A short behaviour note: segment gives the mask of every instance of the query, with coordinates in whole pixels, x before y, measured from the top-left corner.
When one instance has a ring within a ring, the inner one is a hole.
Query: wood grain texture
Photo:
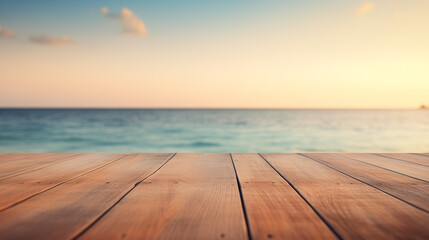
[[[92,227],[82,235],[81,239],[247,239],[246,226],[234,170],[229,154],[178,154],[153,175],[140,184],[124,198],[109,212]]]
[[[248,239],[247,230],[251,232],[252,239],[312,239],[335,238],[336,234],[344,239],[429,239],[428,216],[428,183],[416,177],[424,177],[427,166],[412,161],[425,159],[423,155],[409,154],[393,154],[398,160],[373,154],[284,154],[263,154],[275,169],[256,154],[233,154],[234,162],[228,154],[180,154],[168,161],[174,154],[64,154],[58,153],[36,154],[20,154],[0,153],[0,171],[16,174],[0,180],[0,202],[24,196],[34,196],[0,212],[0,239],[71,239],[77,237],[88,239]],[[125,156],[115,161],[115,156]],[[354,160],[350,158],[363,158],[363,160]],[[237,175],[241,185],[237,184]]]
[[[80,155],[77,153],[4,153],[0,155],[0,180],[3,179],[14,176],[34,170],[49,166],[63,161],[70,160],[74,157]]]
[[[394,171],[400,173],[405,174],[405,175],[429,182],[429,167],[424,166],[411,163],[406,161],[398,160],[373,154],[365,153],[349,153],[342,155],[344,156],[370,164],[377,166]]]
[[[0,180],[0,211],[1,211],[39,193],[50,189],[70,179],[74,178],[92,170],[116,160],[126,155],[116,154],[106,154],[98,153],[96,154],[85,154],[77,156],[72,160],[65,161],[42,168],[15,176]]]
[[[311,205],[315,207],[326,220],[344,239],[408,239],[412,236],[415,239],[429,239],[429,228],[426,227],[429,220],[429,214],[415,208],[397,199],[328,167],[318,162],[301,155],[295,154],[263,154],[268,161],[293,185],[307,200]]]
[[[139,181],[153,172],[167,160],[172,154],[128,154],[130,155],[95,171],[65,183],[61,186],[34,197],[20,204],[6,210],[0,213],[0,239],[69,239],[78,234],[89,225],[117,201]]]
[[[0,163],[11,160],[29,159],[37,159],[41,157],[46,157],[52,155],[67,155],[70,153],[0,153]]]
[[[40,157],[47,156],[54,154],[56,154],[54,153],[0,153],[0,163],[11,160],[16,160],[28,158],[34,158],[36,159]],[[66,155],[68,153],[63,153],[63,155]],[[57,154],[59,154],[59,153],[55,153]]]
[[[252,239],[268,239],[272,238],[279,239],[336,239],[336,237],[327,226],[317,215],[312,209],[283,178],[262,158],[257,154],[232,154],[240,184],[247,213]]]
[[[389,171],[380,168],[347,158],[338,154],[316,153],[306,153],[305,155],[318,160],[329,166],[345,173],[368,184],[373,186],[409,203],[429,212],[429,183],[422,181]]]
[[[392,158],[414,163],[423,165],[428,166],[429,166],[429,156],[426,156],[414,154],[406,154],[400,153],[402,154],[394,153],[379,153],[378,155],[386,156]]]

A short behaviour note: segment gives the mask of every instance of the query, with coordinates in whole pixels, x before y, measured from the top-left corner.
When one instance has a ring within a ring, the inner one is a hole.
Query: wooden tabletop
[[[126,154],[96,153],[0,153],[0,239],[429,239],[429,154],[359,153],[298,153],[294,154],[258,153],[233,154],[225,153],[132,153]]]

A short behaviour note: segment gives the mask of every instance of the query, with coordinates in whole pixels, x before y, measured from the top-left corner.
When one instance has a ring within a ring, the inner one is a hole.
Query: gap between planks
[[[70,238],[74,240],[79,238],[93,226],[104,216],[117,205],[119,204],[119,202],[127,196],[133,190],[141,183],[161,169],[164,165],[168,163],[173,157],[177,155],[177,153],[174,153],[162,164],[151,173],[139,181],[135,183],[133,187],[127,191],[121,196],[120,195],[119,199],[104,211],[97,217],[85,227],[81,230],[79,230],[77,234],[74,237]]]
[[[124,158],[128,156],[133,156],[131,155],[125,155],[113,159],[113,160],[95,167],[89,170],[87,170],[83,172],[65,180],[38,191],[20,199],[16,200],[13,202],[6,205],[0,207],[0,212],[2,212],[8,209],[24,202],[36,196],[55,188],[73,180],[83,176],[100,169],[111,164]],[[47,167],[48,167],[55,164],[50,164],[52,165],[46,166]],[[64,160],[66,161],[61,161],[64,162],[69,160]],[[39,169],[34,169],[37,170]]]
[[[339,168],[327,163],[326,160],[318,158],[317,156],[312,156],[316,154],[314,154],[304,153],[306,154],[299,153],[299,155],[306,157],[326,166],[351,178],[363,183],[380,191],[405,203],[413,207],[426,213],[429,213],[429,211],[423,207],[420,206],[413,203],[408,200],[406,200],[402,197],[400,197],[390,191],[385,190],[380,187],[375,186],[375,185],[368,182],[368,180],[362,180],[361,178],[354,176],[351,174],[343,170],[340,170]],[[422,185],[426,187],[426,182],[419,179],[416,179],[412,177],[398,173],[394,171],[387,171],[383,168],[379,168],[381,171],[390,172],[393,174],[397,174],[401,176],[419,181],[424,184]],[[351,161],[356,161],[357,163],[366,164],[365,162],[359,161],[352,158],[349,158],[343,155],[339,155],[339,156]],[[419,189],[421,195],[424,191],[422,189]],[[378,166],[373,165],[369,165],[376,168],[378,168]],[[424,192],[427,194],[428,192],[429,191]]]

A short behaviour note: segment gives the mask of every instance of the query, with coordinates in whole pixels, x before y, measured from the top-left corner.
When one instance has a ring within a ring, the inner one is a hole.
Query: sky
[[[83,0],[65,1],[41,0],[0,0],[0,107],[58,107],[215,108],[416,108],[421,104],[429,104],[429,0],[375,0],[371,1],[353,0],[270,0],[166,1]]]

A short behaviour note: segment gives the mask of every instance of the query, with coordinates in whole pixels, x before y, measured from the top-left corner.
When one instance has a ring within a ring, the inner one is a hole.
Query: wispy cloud
[[[66,36],[56,37],[54,37],[46,35],[41,35],[37,36],[29,36],[29,40],[34,43],[47,45],[54,46],[66,46],[75,44],[75,40],[72,39]]]
[[[373,2],[363,2],[363,3],[359,5],[356,9],[356,13],[361,16],[366,14],[370,11],[375,7],[375,3]]]
[[[0,37],[3,38],[11,38],[15,37],[15,34],[13,30],[7,28],[3,28],[0,24]]]
[[[136,16],[135,16],[133,12],[127,8],[123,8],[120,12],[116,14],[114,13],[109,13],[109,11],[107,7],[102,7],[100,11],[106,17],[115,18],[113,19],[118,19],[122,25],[122,30],[123,34],[128,35],[130,35],[143,36],[147,34],[147,31],[144,22],[141,20]]]

